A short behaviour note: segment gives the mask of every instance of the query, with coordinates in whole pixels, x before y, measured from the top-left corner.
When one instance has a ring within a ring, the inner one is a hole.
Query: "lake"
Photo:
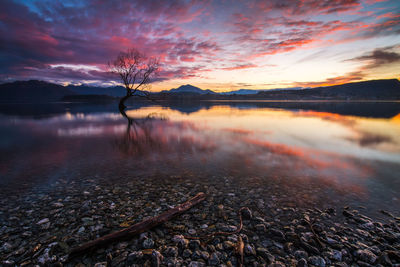
[[[318,207],[354,205],[363,208],[365,213],[379,218],[381,208],[398,214],[400,203],[400,103],[292,102],[177,102],[161,103],[137,103],[129,107],[124,118],[119,112],[116,103],[99,104],[71,103],[0,105],[0,163],[1,182],[3,200],[14,191],[23,196],[42,189],[60,181],[78,181],[104,179],[117,184],[120,178],[132,181],[151,177],[149,183],[164,180],[179,182],[180,177],[190,179],[193,184],[211,181],[222,184],[229,194],[234,188],[263,190],[265,197],[289,206]]]

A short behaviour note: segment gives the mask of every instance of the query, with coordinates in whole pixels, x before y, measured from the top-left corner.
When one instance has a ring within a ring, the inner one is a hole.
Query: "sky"
[[[63,84],[85,84],[106,86],[119,83],[118,77],[108,72],[107,63],[115,59],[119,52],[135,48],[149,56],[159,58],[161,63],[158,74],[151,84],[153,92],[189,84],[216,91],[227,91],[241,89],[262,89],[296,87],[313,87],[376,79],[400,78],[400,0],[300,0],[228,1],[182,1],[176,0],[164,1],[142,0],[133,1],[117,0],[112,1],[98,0],[14,0],[0,0],[0,82],[19,80],[38,79]]]

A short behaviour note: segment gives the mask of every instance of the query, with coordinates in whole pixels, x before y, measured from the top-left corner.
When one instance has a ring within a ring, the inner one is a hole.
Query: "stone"
[[[256,251],[253,245],[249,244],[247,244],[244,246],[244,250],[245,254],[250,255],[256,255]]]
[[[189,249],[185,249],[182,254],[183,258],[187,258],[191,257],[192,253],[193,252]]]
[[[258,255],[259,255],[263,258],[265,259],[268,264],[273,262],[275,261],[275,257],[265,248],[259,247],[256,251]]]
[[[8,252],[12,250],[13,246],[9,243],[8,242],[4,242],[1,248],[4,252]]]
[[[41,225],[49,222],[49,219],[47,218],[45,218],[37,222],[38,225]]]
[[[54,203],[53,202],[53,206],[57,208],[65,207],[64,206],[62,203],[58,202]]]
[[[326,266],[326,262],[325,261],[322,257],[318,256],[312,256],[308,258],[308,262],[318,267],[324,267]]]
[[[202,255],[200,250],[195,250],[191,256],[192,259],[195,260],[201,259]]]
[[[258,224],[253,227],[257,230],[255,231],[262,232],[266,232],[266,228],[264,224]]]
[[[191,236],[192,235],[196,234],[196,230],[194,229],[189,229],[188,232]]]
[[[243,218],[247,219],[251,219],[252,217],[252,213],[250,209],[246,207],[241,210],[241,215],[242,213]]]
[[[300,258],[302,259],[298,260],[296,267],[306,267],[308,266],[307,261],[305,258]]]
[[[191,261],[188,266],[189,267],[204,267],[205,265],[204,263],[197,261]]]
[[[189,248],[194,250],[199,248],[200,246],[200,241],[198,240],[190,240],[189,243]]]
[[[360,260],[370,264],[374,264],[376,262],[377,258],[377,256],[369,250],[367,249],[358,249],[355,254],[357,258],[361,259]]]
[[[212,266],[215,266],[220,264],[220,260],[218,254],[215,252],[211,254],[208,260],[208,264]]]
[[[154,243],[153,239],[149,238],[148,238],[144,240],[142,244],[142,245],[144,249],[148,249],[153,248],[154,244]]]
[[[144,255],[143,254],[141,251],[135,251],[131,253],[130,253],[127,258],[127,263],[130,264],[139,263],[142,259]]]
[[[295,260],[306,259],[308,258],[308,253],[303,250],[297,250],[294,253],[294,257],[297,259]]]
[[[337,250],[333,250],[332,253],[331,259],[337,261],[342,261],[342,254],[341,252]]]
[[[202,259],[207,260],[208,260],[210,256],[208,252],[206,251],[201,251],[201,255]]]
[[[169,246],[171,247],[167,247],[164,251],[164,254],[168,257],[177,257],[178,255],[178,249],[177,247]]]
[[[172,241],[178,244],[178,247],[183,249],[188,247],[189,242],[188,240],[183,237],[185,236],[179,235],[175,235],[172,239]]]
[[[154,267],[159,267],[163,259],[163,257],[159,251],[155,250],[153,250],[151,255],[151,259],[152,265]]]
[[[207,224],[203,224],[199,227],[202,229],[207,229],[208,227],[208,225]]]
[[[285,239],[285,236],[283,232],[277,229],[272,228],[269,230],[271,235],[275,236],[281,239]]]
[[[230,249],[234,247],[235,245],[233,242],[229,241],[224,241],[223,245],[225,249]]]
[[[285,267],[287,266],[283,263],[279,261],[276,261],[268,265],[268,267]]]

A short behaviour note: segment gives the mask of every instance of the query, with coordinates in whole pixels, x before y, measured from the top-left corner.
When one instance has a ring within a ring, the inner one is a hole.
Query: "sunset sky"
[[[151,85],[154,91],[173,88],[188,83],[206,89],[225,91],[240,89],[261,89],[291,87],[305,87],[343,83],[363,80],[400,77],[400,0],[309,0],[219,1],[106,1],[102,0],[84,1],[68,1],[0,0],[0,82],[31,79],[37,79],[66,84],[70,83],[79,84],[108,85],[119,82],[118,78],[106,72],[107,62],[112,60],[119,52],[134,47],[150,56],[160,57],[162,64],[158,79]]]

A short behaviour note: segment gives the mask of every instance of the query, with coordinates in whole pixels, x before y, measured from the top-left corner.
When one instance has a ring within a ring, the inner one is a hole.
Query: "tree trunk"
[[[125,103],[125,102],[131,95],[128,94],[126,95],[122,98],[121,99],[119,103],[119,110],[121,111],[125,110],[126,107],[124,103]]]

